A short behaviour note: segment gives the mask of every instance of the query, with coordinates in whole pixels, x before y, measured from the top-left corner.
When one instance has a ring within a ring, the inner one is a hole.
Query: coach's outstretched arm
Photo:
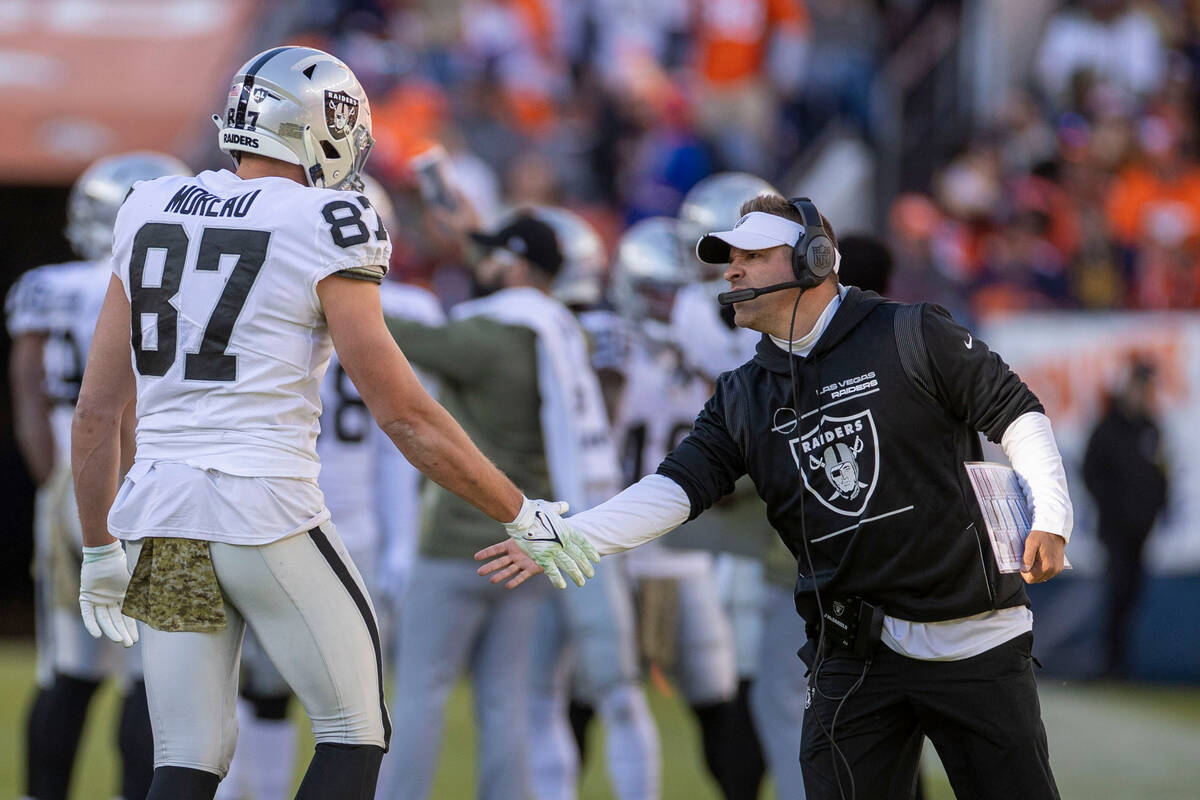
[[[451,415],[425,391],[384,323],[377,287],[366,282],[331,274],[316,285],[338,357],[380,427],[418,470],[504,525],[559,588],[566,585],[558,571],[565,571],[578,586],[595,573],[591,562],[600,560],[586,540],[555,528],[557,504],[528,500],[510,480],[483,455]]]
[[[556,520],[556,526],[568,536],[589,544],[601,555],[609,555],[631,549],[656,539],[688,521],[692,509],[687,493],[672,479],[660,474],[650,474],[601,504],[562,520]],[[475,554],[476,560],[486,562],[476,571],[482,576],[489,576],[492,583],[507,581],[506,588],[512,589],[542,571],[541,564],[526,555],[516,542],[508,540],[488,547]]]

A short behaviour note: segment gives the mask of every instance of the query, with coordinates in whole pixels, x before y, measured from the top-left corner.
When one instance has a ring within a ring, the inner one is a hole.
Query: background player
[[[583,749],[570,726],[569,702],[572,695],[598,710],[605,726],[606,764],[613,795],[620,800],[656,798],[660,792],[660,749],[656,727],[640,684],[636,622],[630,586],[622,562],[617,562],[576,591],[547,595],[540,609],[531,662],[530,713],[533,730],[543,731],[548,745],[530,752],[534,790],[539,800],[575,797]],[[531,212],[552,228],[563,255],[563,263],[550,291],[573,312],[588,335],[589,363],[577,365],[579,370],[594,370],[605,402],[607,420],[621,387],[622,374],[611,367],[618,341],[605,335],[612,329],[602,323],[612,313],[601,309],[607,254],[598,233],[586,220],[565,208],[537,207]],[[595,496],[616,493],[616,451],[613,447],[612,485],[598,488]]]
[[[113,227],[121,204],[135,182],[167,175],[191,175],[181,161],[161,153],[139,152],[107,157],[93,164],[77,179],[69,198],[66,237],[83,260],[29,270],[10,291],[6,310],[8,329],[14,343],[11,357],[14,417],[22,454],[37,485],[34,572],[38,652],[37,671],[38,689],[27,727],[27,796],[43,800],[67,797],[75,756],[90,701],[104,677],[118,675],[124,696],[118,739],[122,769],[122,795],[128,798],[145,796],[152,769],[152,747],[139,649],[124,653],[115,643],[89,638],[77,611],[79,555],[82,540],[70,477],[70,427],[92,335],[109,282]]]

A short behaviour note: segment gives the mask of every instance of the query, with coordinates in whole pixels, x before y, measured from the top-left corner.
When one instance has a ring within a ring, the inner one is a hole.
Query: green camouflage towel
[[[156,630],[172,632],[219,632],[227,625],[222,592],[212,566],[208,542],[183,538],[149,537],[143,540],[140,554],[129,583],[123,605],[123,614],[144,622]]]

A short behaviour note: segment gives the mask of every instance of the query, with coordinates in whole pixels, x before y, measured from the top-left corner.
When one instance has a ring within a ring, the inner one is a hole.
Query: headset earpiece
[[[821,217],[812,201],[806,197],[796,197],[788,201],[799,212],[803,221],[804,234],[794,247],[792,257],[792,268],[795,279],[804,283],[804,288],[812,288],[823,282],[833,269],[835,262],[835,256],[833,244],[822,222]]]

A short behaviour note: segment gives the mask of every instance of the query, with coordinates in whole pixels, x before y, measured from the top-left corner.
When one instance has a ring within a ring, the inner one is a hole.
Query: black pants
[[[936,663],[909,659],[880,646],[858,688],[843,702],[839,701],[864,673],[864,660],[836,651],[809,677],[811,705],[804,714],[801,759],[808,800],[839,800],[851,797],[850,770],[853,776],[853,795],[859,800],[907,800],[913,796],[923,736],[928,736],[936,748],[958,799],[1058,800],[1059,796],[1049,764],[1048,749],[1032,667],[1032,634],[1025,634],[970,659]],[[841,755],[830,745],[830,732]]]

